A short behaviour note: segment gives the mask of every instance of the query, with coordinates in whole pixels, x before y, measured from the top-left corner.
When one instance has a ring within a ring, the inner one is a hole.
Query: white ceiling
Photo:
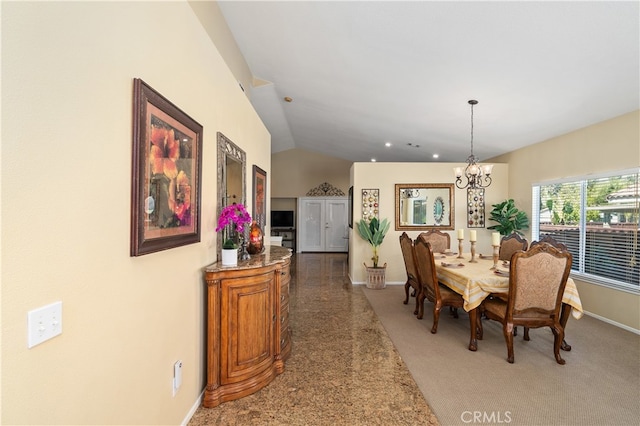
[[[474,108],[474,154],[482,160],[639,109],[640,105],[640,1],[547,2],[373,1],[257,1],[219,1],[219,5],[254,76],[268,83],[251,88],[251,101],[272,135],[272,153],[296,147],[354,161],[424,161],[463,162],[469,154],[471,125],[469,99],[480,101]],[[285,95],[294,99],[290,104],[283,100]],[[392,148],[385,148],[385,142],[392,142]]]

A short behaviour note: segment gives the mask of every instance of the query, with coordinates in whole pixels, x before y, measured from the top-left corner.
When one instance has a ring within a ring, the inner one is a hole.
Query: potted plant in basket
[[[216,232],[223,230],[222,263],[225,266],[233,266],[237,265],[238,255],[238,249],[241,243],[240,239],[244,237],[245,226],[251,223],[252,220],[244,205],[234,203],[223,208],[218,219],[218,225],[216,228]]]
[[[520,211],[515,207],[515,203],[513,199],[509,199],[500,203],[492,205],[493,209],[490,213],[489,220],[496,222],[499,224],[488,227],[487,229],[495,230],[500,233],[501,236],[506,236],[514,232],[518,233],[520,235],[525,235],[520,231],[528,229],[528,217],[524,211]]]
[[[356,224],[356,228],[360,237],[367,241],[372,247],[373,251],[372,262],[373,260],[373,267],[369,267],[364,263],[368,275],[367,284],[367,288],[384,288],[385,284],[385,274],[386,263],[381,267],[378,266],[379,257],[378,254],[378,248],[382,243],[387,232],[389,230],[390,224],[386,218],[380,221],[375,217],[368,221],[362,220]]]

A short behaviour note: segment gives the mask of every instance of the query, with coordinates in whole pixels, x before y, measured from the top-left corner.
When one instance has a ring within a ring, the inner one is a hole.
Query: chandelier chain
[[[470,142],[471,148],[471,159],[472,157],[475,161],[474,150],[473,142],[474,128],[474,122],[473,117],[474,113],[473,108],[474,110],[474,105],[475,104],[471,103],[471,128],[470,132],[471,138],[471,144]]]

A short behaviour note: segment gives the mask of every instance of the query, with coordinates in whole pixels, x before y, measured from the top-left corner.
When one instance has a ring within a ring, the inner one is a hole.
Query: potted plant
[[[252,220],[244,205],[234,203],[223,208],[218,219],[218,225],[216,228],[216,232],[223,230],[223,244],[221,252],[223,266],[233,266],[237,265],[238,255],[238,249],[241,243],[239,240],[244,237],[245,226],[251,223]]]
[[[369,267],[364,263],[368,275],[367,288],[385,288],[385,275],[386,263],[381,267],[378,266],[379,257],[378,254],[378,248],[382,243],[387,232],[389,230],[390,224],[386,218],[380,221],[375,217],[368,221],[362,220],[356,224],[356,228],[360,237],[367,241],[372,247],[373,253],[372,259],[373,263],[373,267]]]
[[[515,206],[515,203],[513,199],[509,199],[500,203],[492,205],[493,209],[490,213],[489,220],[496,222],[499,224],[488,227],[487,229],[495,230],[503,236],[509,235],[513,232],[524,235],[520,230],[525,230],[529,227],[527,214],[523,211],[519,211]]]

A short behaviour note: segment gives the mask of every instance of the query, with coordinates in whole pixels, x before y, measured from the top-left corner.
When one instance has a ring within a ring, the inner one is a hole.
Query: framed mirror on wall
[[[225,207],[234,203],[246,205],[246,153],[223,134],[217,131],[217,185],[218,202],[216,219],[219,217],[221,210]],[[217,232],[217,248],[219,251],[222,246],[222,232]]]
[[[439,183],[435,184],[413,184],[395,184],[395,230],[412,231],[419,231],[432,229],[451,230],[455,229],[455,209],[454,184]]]

